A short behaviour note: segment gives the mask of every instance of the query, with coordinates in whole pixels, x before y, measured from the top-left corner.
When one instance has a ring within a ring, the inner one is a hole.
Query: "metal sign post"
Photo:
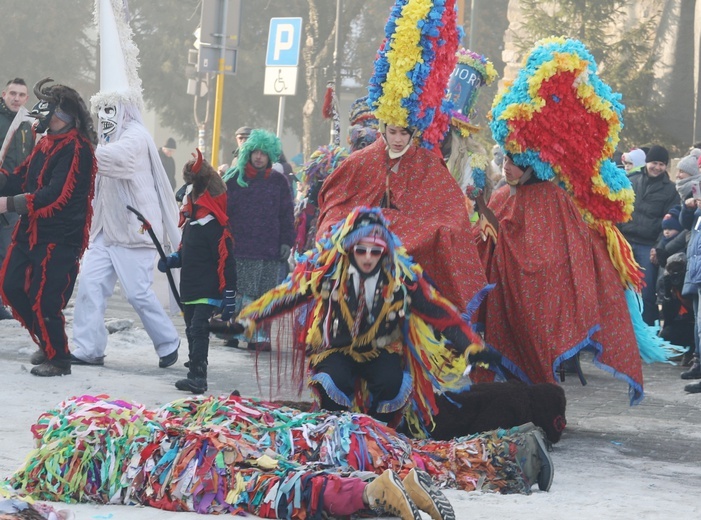
[[[271,18],[266,56],[266,67],[264,85],[264,95],[279,95],[279,108],[276,133],[278,137],[282,137],[284,116],[285,96],[292,96],[296,94],[296,88],[302,25],[302,18]]]

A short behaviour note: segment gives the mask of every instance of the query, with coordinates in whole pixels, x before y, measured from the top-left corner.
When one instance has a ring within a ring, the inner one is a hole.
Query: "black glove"
[[[282,244],[280,247],[280,260],[283,261],[287,261],[289,258],[291,250],[290,246],[286,244]]]
[[[167,269],[178,268],[182,266],[180,252],[174,252],[167,256],[166,259],[160,258],[158,262],[157,267],[159,271],[165,273]]]
[[[225,290],[221,310],[221,321],[228,321],[236,312],[236,291],[232,290]]]

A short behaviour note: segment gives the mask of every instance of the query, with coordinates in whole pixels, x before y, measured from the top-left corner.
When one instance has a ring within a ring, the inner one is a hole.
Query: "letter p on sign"
[[[266,58],[266,66],[289,66],[298,67],[301,36],[302,18],[271,18],[270,25]]]

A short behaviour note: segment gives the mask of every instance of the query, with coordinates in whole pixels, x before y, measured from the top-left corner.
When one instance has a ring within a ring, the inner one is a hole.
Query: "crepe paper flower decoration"
[[[336,169],[343,160],[348,157],[349,153],[345,147],[334,145],[320,146],[315,152],[311,154],[310,159],[302,167],[299,173],[299,179],[302,184],[311,186],[316,182],[321,182]]]
[[[463,34],[462,28],[457,26],[456,0],[397,0],[390,13],[385,29],[385,39],[379,49],[368,91],[368,101],[378,119],[387,124],[416,129],[423,147],[432,149],[443,140],[448,130],[450,121],[445,103],[446,86],[457,60],[455,54]]]
[[[522,167],[531,166],[540,179],[557,181],[571,196],[586,222],[606,239],[610,256],[619,273],[624,286],[642,287],[643,276],[629,246],[614,224],[630,220],[633,210],[634,194],[626,174],[611,161],[623,125],[621,97],[597,76],[597,64],[581,41],[559,37],[551,37],[539,41],[525,59],[523,67],[511,85],[497,95],[492,106],[490,127],[495,141]]]

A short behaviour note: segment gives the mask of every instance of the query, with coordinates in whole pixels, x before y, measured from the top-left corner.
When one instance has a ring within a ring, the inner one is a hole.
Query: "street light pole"
[[[468,45],[470,50],[473,51],[473,38],[475,24],[475,20],[476,0],[471,0],[470,17],[470,26],[469,43]]]

